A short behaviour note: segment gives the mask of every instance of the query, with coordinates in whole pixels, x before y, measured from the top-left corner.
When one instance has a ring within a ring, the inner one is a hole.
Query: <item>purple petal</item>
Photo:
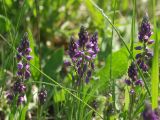
[[[83,68],[83,72],[86,72],[87,68],[87,64],[84,64]]]
[[[27,53],[25,54],[29,54],[32,50],[31,48],[27,48],[25,52]]]
[[[25,68],[28,70],[30,67],[30,65],[28,64],[26,64]]]
[[[149,39],[148,44],[153,44],[154,42],[154,40],[150,40]]]
[[[86,77],[85,81],[87,82],[85,83],[89,83],[89,77]]]
[[[22,58],[22,53],[18,53],[16,57],[19,62]]]
[[[138,46],[134,48],[137,50],[142,50],[142,46]]]
[[[17,65],[18,69],[22,69],[23,67],[22,61],[21,63],[20,61]]]
[[[94,70],[95,67],[93,61],[91,64],[91,68]]]
[[[22,76],[23,73],[20,69],[17,73],[18,76]]]
[[[91,57],[89,56],[85,56],[86,61],[87,60],[91,60]]]
[[[125,79],[125,83],[129,86],[131,85],[131,81],[129,79]]]
[[[19,105],[24,103],[25,101],[24,95],[20,95],[18,98],[17,104]]]
[[[67,68],[67,66],[71,66],[71,63],[68,61],[64,61],[64,64]]]
[[[92,55],[96,53],[91,49],[90,48],[87,52]]]
[[[33,57],[31,55],[27,55],[26,58],[27,60],[31,60]]]
[[[142,57],[141,53],[139,53],[136,55],[136,59],[138,59]]]
[[[142,85],[143,83],[143,81],[141,80],[137,80],[135,83],[135,85]]]
[[[87,76],[90,77],[91,77],[92,73],[90,70],[87,72]]]
[[[29,78],[31,75],[30,71],[26,70],[25,73],[25,79],[29,79]]]
[[[131,89],[130,92],[131,96],[132,95],[135,93],[134,89]]]

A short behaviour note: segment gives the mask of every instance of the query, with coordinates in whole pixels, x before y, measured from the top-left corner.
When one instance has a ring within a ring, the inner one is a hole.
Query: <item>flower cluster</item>
[[[25,95],[26,87],[24,81],[28,79],[29,79],[30,75],[31,77],[30,68],[29,62],[32,58],[32,56],[30,54],[31,50],[27,34],[25,34],[21,42],[21,43],[17,49],[18,53],[16,57],[17,59],[18,64],[17,65],[17,70],[18,68],[17,75],[17,79],[13,86],[13,90],[12,88],[13,93],[8,93],[7,97],[9,102],[12,101],[13,98],[17,96],[18,96],[17,104],[21,104],[25,102]]]
[[[17,49],[18,52],[17,57],[18,64],[17,65],[18,70],[17,75],[17,76],[23,80],[29,79],[30,75],[31,77],[30,68],[29,62],[32,58],[32,56],[30,54],[31,50],[29,42],[27,35],[28,34],[25,34],[20,45]]]
[[[143,81],[139,79],[138,78],[138,72],[136,64],[138,65],[140,69],[144,72],[147,72],[148,70],[148,63],[151,58],[152,58],[153,54],[150,49],[149,49],[147,45],[149,45],[153,43],[154,42],[153,40],[149,40],[149,39],[152,34],[150,24],[148,20],[148,15],[146,14],[142,21],[142,23],[140,29],[138,38],[139,38],[140,43],[142,43],[142,45],[140,46],[136,46],[135,49],[140,51],[136,56],[136,61],[131,63],[131,64],[128,69],[128,76],[129,78],[125,80],[126,84],[130,86],[131,86],[131,90],[130,93],[134,93],[134,87],[138,85],[142,85],[143,83]]]
[[[142,80],[138,79],[138,73],[136,65],[134,62],[132,62],[128,69],[128,77],[130,78],[126,79],[125,80],[125,81],[128,86],[132,86],[131,87],[130,93],[133,94],[134,94],[134,87],[138,85],[143,85],[143,84]]]
[[[44,104],[46,102],[47,98],[47,91],[43,89],[40,91],[39,91],[38,95],[38,99],[40,103],[40,104]]]
[[[147,72],[149,67],[148,68],[148,64],[149,60],[153,57],[153,52],[149,49],[147,45],[153,44],[154,40],[150,40],[150,36],[154,33],[150,31],[152,30],[151,29],[150,24],[148,19],[148,15],[146,14],[143,19],[140,29],[138,39],[139,37],[139,40],[142,44],[142,46],[138,46],[134,48],[137,50],[141,50],[141,52],[136,55],[136,59],[137,63],[142,71],[145,72]]]
[[[146,103],[145,106],[144,111],[142,113],[143,120],[159,120],[159,117],[157,113],[155,112],[157,111],[152,110],[152,108],[150,104],[148,103]]]
[[[78,41],[75,41],[73,35],[71,38],[70,42],[69,49],[68,53],[72,61],[73,66],[74,66],[78,76],[79,80],[78,82],[82,82],[80,80],[84,79],[86,83],[88,83],[92,75],[92,71],[94,70],[94,60],[99,50],[97,40],[98,42],[98,33],[96,32],[90,37],[85,27],[82,26],[78,35],[79,37]],[[71,63],[69,62],[67,62],[64,64],[71,65]]]

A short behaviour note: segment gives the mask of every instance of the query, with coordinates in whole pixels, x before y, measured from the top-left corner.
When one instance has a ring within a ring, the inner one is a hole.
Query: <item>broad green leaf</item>
[[[46,61],[46,64],[44,68],[44,72],[48,75],[55,78],[55,76],[54,75],[60,71],[61,67],[61,66],[63,62],[64,49],[62,48],[61,48],[57,50],[53,53],[48,61]]]
[[[113,62],[111,70],[112,72],[112,79],[117,79],[121,77],[127,72],[128,64],[128,54],[125,48],[122,48],[118,51],[113,53],[112,56],[112,64]],[[98,74],[100,76],[100,80],[103,84],[105,81],[105,83],[109,80],[110,76],[109,78],[110,72],[110,54],[107,58],[105,67],[100,70]]]
[[[111,80],[120,78],[127,73],[127,71],[129,64],[129,54],[126,49],[127,48],[123,47],[121,49],[113,53],[112,54],[112,64],[111,68],[112,76],[111,78],[113,79]],[[108,83],[110,79],[110,56],[109,54],[106,60],[106,65],[99,71],[97,75],[100,77],[100,83],[102,86],[105,85],[105,87],[110,84],[108,84]],[[135,50],[133,48],[133,56],[135,57],[136,54],[140,52],[141,51]],[[140,45],[142,44],[136,43],[134,45],[135,47]],[[127,46],[129,46],[128,44]]]
[[[62,90],[58,91],[55,92],[53,96],[54,98],[54,102],[56,103],[60,102],[65,101],[65,92],[62,88]]]
[[[96,10],[93,5],[88,1],[90,0],[86,0],[85,3],[87,7],[87,8],[91,14],[91,15],[96,22],[94,23],[98,26],[103,25],[101,24],[104,19],[103,18],[101,14],[97,11]]]

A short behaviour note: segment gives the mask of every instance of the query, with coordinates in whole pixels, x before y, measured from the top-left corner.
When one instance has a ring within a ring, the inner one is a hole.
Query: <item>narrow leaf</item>
[[[152,85],[151,89],[152,93],[152,107],[153,109],[158,107],[158,87],[159,83],[158,85],[159,81],[159,70],[158,55],[158,37],[157,33],[156,20],[155,11],[155,7],[156,5],[155,0],[153,0],[153,10],[154,26],[154,31],[155,37],[153,38],[155,38],[154,53],[152,64],[152,76],[151,74],[152,79],[151,81]]]

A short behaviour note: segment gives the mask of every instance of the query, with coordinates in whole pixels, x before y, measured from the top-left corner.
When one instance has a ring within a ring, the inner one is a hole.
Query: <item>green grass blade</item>
[[[136,13],[136,0],[132,0],[133,6],[132,20],[131,34],[131,44],[130,49],[132,56],[133,54],[134,43],[135,35],[135,27]]]
[[[152,73],[151,77],[152,77],[151,83],[152,83],[151,89],[152,97],[152,105],[153,109],[158,107],[158,87],[159,83],[158,85],[159,81],[159,70],[158,55],[158,38],[157,31],[156,20],[155,11],[156,1],[154,0],[152,1],[153,5],[153,11],[154,27],[154,31],[155,37],[153,38],[155,38],[154,53],[152,64]]]
[[[110,60],[110,81],[112,81],[112,92],[113,106],[115,110],[116,99],[115,90],[115,85],[116,87],[115,83],[116,85],[115,80],[116,79],[112,79],[112,43],[114,32],[113,26],[112,28],[112,38],[110,42],[111,47]],[[114,12],[112,21],[114,25],[115,17],[115,12],[117,1],[115,0],[113,2],[113,8]]]
[[[128,111],[129,107],[129,93],[128,86],[125,86],[125,111]]]
[[[28,109],[28,105],[24,107],[23,107],[21,112],[20,115],[20,120],[25,120],[26,118],[26,114]]]

